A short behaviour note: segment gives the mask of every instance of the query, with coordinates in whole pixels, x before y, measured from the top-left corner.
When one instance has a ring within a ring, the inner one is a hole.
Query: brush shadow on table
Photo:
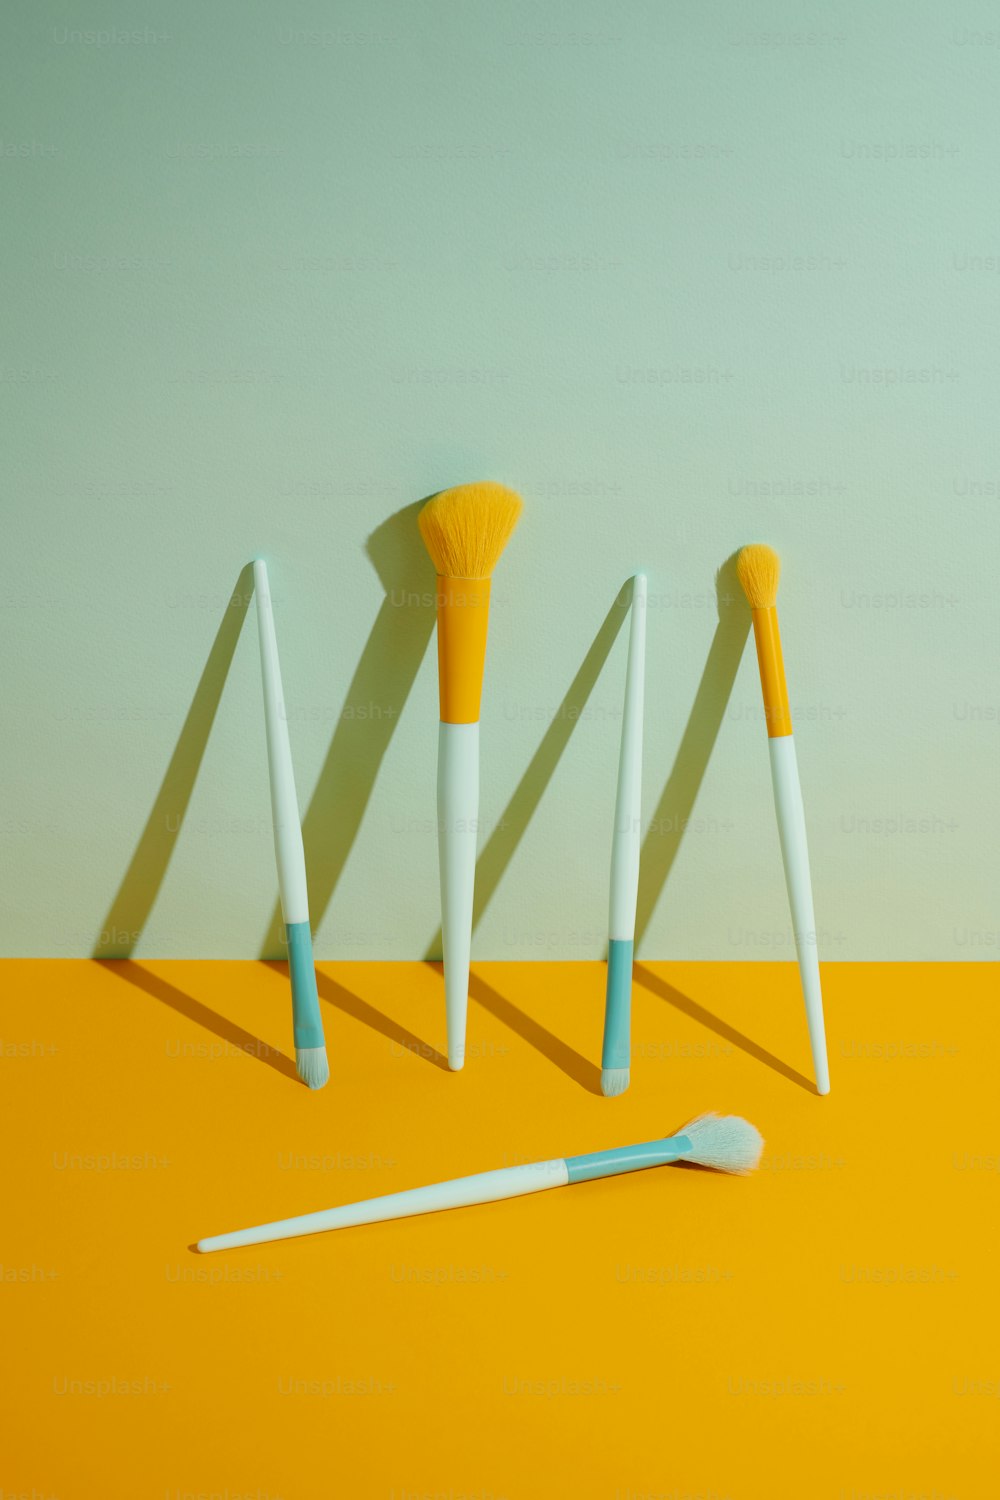
[[[282,1053],[234,1022],[130,959],[96,959],[100,966],[215,1035],[235,1049],[259,1060],[285,1077],[302,1086],[293,1061]]]
[[[316,971],[317,988],[320,998],[390,1040],[393,1044],[448,1072],[447,1059],[437,1049],[348,989],[317,966]],[[276,960],[263,960],[263,966],[278,975],[288,984],[288,965]]]
[[[559,1068],[570,1078],[590,1093],[600,1095],[601,1072],[597,1066],[478,976],[472,973],[469,984],[469,996],[522,1039]],[[438,962],[430,966],[443,977],[443,966]]]
[[[702,1025],[730,1044],[797,1085],[818,1096],[818,1091],[813,1081],[726,1021],[710,1012],[701,1004],[679,991],[667,981],[640,962],[634,964],[633,977],[635,982],[683,1014]]]

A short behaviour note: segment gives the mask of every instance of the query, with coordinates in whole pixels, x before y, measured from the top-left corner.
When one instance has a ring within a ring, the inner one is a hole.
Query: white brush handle
[[[448,1062],[453,1071],[464,1066],[479,806],[479,724],[452,724],[441,722],[439,733],[438,783],[439,856],[442,922],[442,944],[446,1007]]]
[[[645,574],[636,574],[633,580],[630,631],[611,860],[609,937],[614,940],[631,940],[634,936],[639,875],[642,759],[646,625],[647,585]]]
[[[570,1171],[564,1158],[547,1161],[494,1170],[216,1236],[198,1241],[198,1250],[203,1253],[440,1211],[480,1203],[492,1202],[567,1185]]]
[[[259,637],[274,839],[281,905],[285,922],[290,925],[308,921],[308,901],[304,849],[298,808],[267,569],[263,559],[254,561],[254,579]]]
[[[830,1084],[819,968],[817,940],[803,802],[793,738],[791,734],[770,738],[768,742],[778,828],[807,1019],[817,1090],[822,1095],[829,1094]]]

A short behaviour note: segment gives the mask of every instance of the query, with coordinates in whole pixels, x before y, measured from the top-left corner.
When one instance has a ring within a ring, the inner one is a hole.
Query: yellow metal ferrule
[[[792,734],[792,726],[776,607],[752,610],[752,617],[761,682],[768,737],[773,738]]]
[[[443,723],[458,724],[476,723],[479,719],[486,648],[491,579],[455,579],[438,575],[437,580],[437,609],[440,718]]]

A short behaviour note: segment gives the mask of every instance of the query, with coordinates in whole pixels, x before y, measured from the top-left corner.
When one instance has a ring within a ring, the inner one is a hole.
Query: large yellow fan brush
[[[479,803],[479,721],[487,634],[491,575],[520,517],[523,502],[515,492],[493,482],[457,487],[435,495],[420,511],[417,523],[437,573],[437,607],[440,719],[438,766],[438,819],[443,953],[449,1066],[456,1071],[464,1065]]]

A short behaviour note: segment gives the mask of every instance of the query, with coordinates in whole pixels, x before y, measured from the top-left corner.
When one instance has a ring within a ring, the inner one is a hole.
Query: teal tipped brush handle
[[[565,1158],[569,1184],[593,1180],[672,1163],[688,1155],[692,1149],[692,1141],[683,1135]]]
[[[632,967],[640,862],[641,791],[647,587],[646,575],[639,573],[633,578],[630,632],[611,860],[609,916],[609,949],[601,1082],[602,1093],[607,1097],[619,1096],[630,1084],[630,1026]]]
[[[684,1160],[725,1172],[742,1174],[755,1169],[764,1143],[755,1127],[739,1117],[707,1114],[689,1122],[680,1135],[567,1158],[559,1158],[488,1171],[469,1176],[201,1239],[196,1248],[205,1253],[440,1211],[480,1203],[488,1203]]]
[[[602,1055],[602,1069],[629,1069],[631,1048],[630,1033],[632,973],[634,941],[611,938],[609,944],[605,1019]]]
[[[323,1087],[330,1077],[317,994],[309,919],[307,879],[300,815],[298,807],[267,568],[262,558],[254,562],[254,572],[274,839],[281,907],[285,928],[291,979],[296,1066],[300,1078],[311,1090]]]
[[[325,1044],[318,996],[310,925],[308,921],[285,924],[292,994],[294,1042],[296,1049],[323,1048]]]
[[[494,1170],[321,1211],[200,1240],[197,1248],[203,1253],[405,1217],[416,1216],[474,1204],[492,1202],[673,1162],[692,1153],[692,1140],[684,1135],[565,1159],[559,1158]]]

